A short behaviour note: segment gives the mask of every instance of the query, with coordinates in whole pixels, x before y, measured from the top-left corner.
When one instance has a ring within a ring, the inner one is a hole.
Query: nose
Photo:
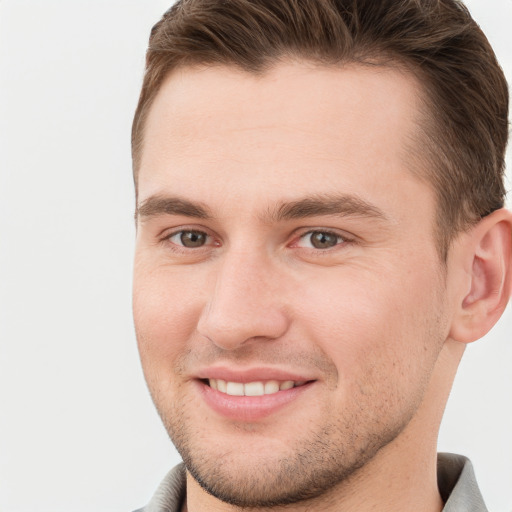
[[[285,284],[267,258],[241,252],[237,252],[216,263],[213,289],[204,307],[197,326],[199,333],[224,350],[234,350],[242,345],[257,341],[274,340],[282,336],[288,329],[289,321],[286,309]]]

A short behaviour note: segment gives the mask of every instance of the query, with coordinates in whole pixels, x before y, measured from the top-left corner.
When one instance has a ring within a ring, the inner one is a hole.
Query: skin
[[[431,187],[410,171],[408,155],[417,136],[421,89],[413,77],[394,69],[351,66],[330,69],[303,62],[284,62],[259,77],[226,67],[184,68],[171,73],[160,90],[148,116],[138,182],[137,238],[134,277],[134,316],[142,364],[152,396],[166,428],[188,466],[187,504],[189,511],[271,510],[398,510],[434,511],[443,508],[436,484],[436,437],[443,410],[464,345],[488,326],[465,312],[486,293],[488,285],[474,286],[472,277],[478,242],[491,226],[502,226],[492,240],[506,240],[511,218],[494,220],[485,230],[462,235],[455,241],[446,264],[440,262],[434,235],[436,200]],[[198,376],[220,367],[235,372],[249,369],[292,372],[311,381],[306,391],[274,413],[258,419],[231,419],[213,410],[204,400]],[[181,233],[204,233],[204,245],[183,247]],[[328,234],[334,245],[325,249],[312,246],[311,232]],[[304,199],[316,207],[305,213]],[[488,274],[483,256],[480,276]],[[510,262],[504,242],[503,261]]]

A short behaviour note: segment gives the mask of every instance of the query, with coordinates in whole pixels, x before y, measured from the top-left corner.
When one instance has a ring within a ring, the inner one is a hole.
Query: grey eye
[[[301,237],[301,241],[299,245],[310,248],[321,249],[328,249],[334,247],[344,240],[342,237],[334,233],[322,231],[313,231],[305,234]]]
[[[201,247],[206,244],[208,237],[206,233],[198,231],[181,231],[171,236],[170,240],[178,245],[181,245],[187,248],[196,248]]]
[[[310,238],[312,246],[318,249],[324,249],[334,247],[338,242],[339,237],[331,233],[319,232],[311,233]]]

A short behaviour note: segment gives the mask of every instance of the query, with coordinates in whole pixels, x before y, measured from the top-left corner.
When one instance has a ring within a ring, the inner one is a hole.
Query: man
[[[143,87],[134,121],[132,141],[137,202],[137,241],[134,278],[134,316],[142,363],[150,392],[165,426],[185,463],[169,473],[144,511],[349,511],[486,511],[468,460],[436,453],[436,438],[446,401],[465,345],[483,336],[501,316],[511,294],[512,214],[504,209],[503,169],[507,134],[508,95],[506,82],[487,40],[462,4],[454,0],[188,0],[175,4],[152,30]]]

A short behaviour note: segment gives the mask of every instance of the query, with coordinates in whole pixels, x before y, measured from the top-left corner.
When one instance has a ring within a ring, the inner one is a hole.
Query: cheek
[[[376,274],[370,271],[359,269],[353,273],[344,271],[341,276],[311,280],[309,287],[303,287],[300,298],[300,306],[296,315],[310,339],[314,339],[338,369],[340,378],[364,387],[376,385],[375,381],[400,381],[417,379],[419,373],[431,367],[438,345],[436,337],[442,337],[438,316],[434,313],[441,310],[440,306],[438,277],[426,271],[422,274],[387,270]]]
[[[186,272],[180,272],[175,269],[162,268],[154,270],[145,270],[142,264],[136,264],[134,273],[133,296],[133,312],[138,344],[143,366],[168,366],[170,362],[175,362],[185,349],[188,342],[196,328],[201,309],[199,302],[200,290],[195,288],[193,281],[187,278]]]

